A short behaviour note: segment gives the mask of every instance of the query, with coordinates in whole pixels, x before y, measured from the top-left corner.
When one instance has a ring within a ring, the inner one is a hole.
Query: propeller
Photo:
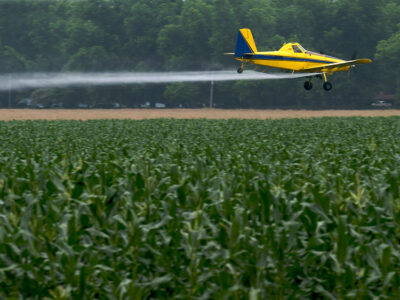
[[[355,60],[357,57],[357,50],[354,50],[350,59],[351,60]],[[352,65],[350,69],[348,71],[348,79],[350,79],[350,75],[352,67],[355,67]]]
[[[357,50],[354,50],[352,56],[351,55],[351,60],[355,60],[357,57]]]

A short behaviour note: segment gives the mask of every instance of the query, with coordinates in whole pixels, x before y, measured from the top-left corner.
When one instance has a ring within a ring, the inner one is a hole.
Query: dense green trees
[[[113,70],[136,71],[207,70],[234,69],[235,63],[231,57],[224,56],[223,52],[230,52],[234,49],[237,30],[242,27],[252,28],[258,48],[264,50],[278,49],[283,42],[298,41],[307,49],[324,52],[338,57],[349,58],[353,55],[375,59],[374,64],[354,69],[350,74],[336,74],[332,80],[336,86],[329,94],[317,89],[307,93],[301,89],[303,80],[287,81],[241,82],[218,83],[215,87],[215,103],[220,106],[255,107],[367,107],[378,93],[393,94],[400,100],[400,5],[399,0],[280,0],[103,0],[81,1],[41,1],[16,0],[0,2],[0,73],[46,71],[108,71]],[[146,102],[165,102],[171,105],[200,105],[208,103],[208,84],[192,84],[155,85],[150,88],[138,86],[97,88],[85,88],[66,90],[23,91],[12,95],[14,105],[21,98],[38,94],[58,102],[61,98],[66,106],[73,106],[79,103],[97,104],[106,102],[104,95],[110,95],[109,103],[116,101],[131,106]],[[0,94],[1,105],[6,105],[8,94]]]

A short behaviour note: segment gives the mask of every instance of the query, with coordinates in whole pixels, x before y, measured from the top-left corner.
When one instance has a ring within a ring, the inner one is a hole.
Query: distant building
[[[150,108],[151,104],[148,100],[147,102],[144,103],[146,104],[141,104],[140,107],[143,108]]]
[[[166,105],[163,103],[155,103],[155,108],[166,108]]]
[[[395,96],[394,94],[384,94],[381,90],[374,98],[375,101],[394,101],[396,97]]]
[[[386,94],[381,91],[374,97],[374,101],[370,105],[376,108],[388,108],[392,107],[394,100],[395,102],[396,96],[393,94]]]
[[[371,106],[383,108],[386,107],[391,107],[392,105],[392,103],[384,101],[385,100],[380,100],[376,101],[370,104],[373,105]]]

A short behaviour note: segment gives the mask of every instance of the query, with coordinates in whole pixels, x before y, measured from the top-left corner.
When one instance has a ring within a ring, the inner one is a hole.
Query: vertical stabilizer
[[[257,52],[257,49],[250,29],[245,28],[239,30],[238,35],[235,52],[235,57],[241,57],[246,53],[253,53]]]

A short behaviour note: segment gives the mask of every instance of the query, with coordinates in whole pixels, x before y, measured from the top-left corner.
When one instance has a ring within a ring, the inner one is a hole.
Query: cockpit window
[[[306,52],[306,51],[299,43],[298,45],[302,52]]]
[[[296,45],[292,45],[292,50],[293,48],[294,53],[303,53],[303,51]]]

